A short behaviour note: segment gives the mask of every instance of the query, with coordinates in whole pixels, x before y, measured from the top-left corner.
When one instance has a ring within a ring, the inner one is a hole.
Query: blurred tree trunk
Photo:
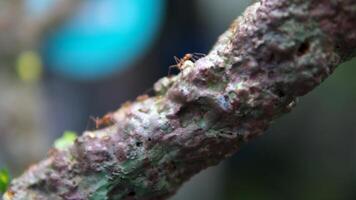
[[[35,81],[29,82],[24,81],[19,78],[17,66],[20,55],[24,52],[35,50],[39,44],[38,39],[49,30],[60,23],[72,14],[78,6],[81,0],[60,0],[54,1],[53,5],[40,16],[35,16],[28,12],[25,7],[25,1],[21,0],[0,0],[0,89],[1,93],[0,100],[0,131],[1,137],[0,144],[1,148],[0,155],[1,159],[0,164],[2,167],[4,162],[10,168],[12,173],[17,174],[24,169],[22,166],[27,165],[38,159],[48,147],[48,137],[45,133],[48,129],[43,121],[45,121],[41,108],[45,105],[40,87]],[[24,143],[34,148],[27,148],[26,146],[14,145]],[[29,67],[26,71],[32,71]]]
[[[25,6],[25,1],[21,0],[0,0],[0,29],[1,33],[0,38],[0,57],[9,56],[17,56],[20,50],[35,48],[37,47],[39,38],[48,31],[55,27],[73,14],[80,4],[82,0],[55,0],[52,5],[44,12],[37,16],[32,15]]]

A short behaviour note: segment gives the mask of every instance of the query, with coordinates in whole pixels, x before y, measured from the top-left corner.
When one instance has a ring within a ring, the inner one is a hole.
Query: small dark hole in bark
[[[271,61],[275,60],[275,55],[272,53],[270,53],[269,58],[268,56],[267,62],[273,62]]]
[[[276,94],[280,97],[284,97],[285,95],[285,94],[281,89],[277,89],[276,92]]]
[[[171,163],[173,171],[174,170],[178,169],[176,167],[176,166],[175,162],[172,161]]]
[[[277,85],[274,89],[274,93],[280,97],[281,98],[285,96],[286,96],[286,95],[281,86],[279,85]]]
[[[310,47],[309,42],[306,41],[304,42],[299,46],[297,54],[299,55],[297,56],[301,56],[305,54],[309,49],[309,45]]]
[[[136,146],[138,147],[142,146],[142,142],[136,142]]]
[[[152,138],[150,137],[149,136],[148,141],[152,141]]]
[[[128,196],[135,196],[135,192],[133,191],[132,191],[128,193]]]

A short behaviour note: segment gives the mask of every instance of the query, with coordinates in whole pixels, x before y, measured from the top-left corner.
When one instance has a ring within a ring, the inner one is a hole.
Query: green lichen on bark
[[[356,45],[356,29],[354,25],[356,1],[347,0],[339,1],[319,0],[264,0],[249,7],[242,17],[238,18],[220,38],[209,54],[194,63],[190,61],[185,62],[182,71],[176,76],[163,78],[155,84],[156,96],[148,98],[140,98],[131,104],[126,104],[114,113],[114,125],[98,131],[87,131],[75,141],[74,145],[64,150],[53,149],[48,158],[30,168],[20,177],[14,180],[4,198],[5,200],[40,199],[99,200],[104,199],[165,199],[174,194],[179,187],[192,176],[205,168],[216,164],[237,151],[242,144],[264,132],[273,120],[292,109],[298,96],[304,95],[315,87],[331,74],[337,65],[355,55]]]

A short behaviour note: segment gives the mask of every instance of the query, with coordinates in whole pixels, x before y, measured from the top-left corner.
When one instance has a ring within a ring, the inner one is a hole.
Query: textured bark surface
[[[125,104],[113,114],[114,125],[98,131],[87,131],[75,141],[74,145],[64,150],[52,150],[46,159],[31,167],[20,177],[14,180],[4,198],[20,200],[25,199],[69,199],[74,200],[89,199],[93,200],[114,199],[165,199],[174,194],[179,187],[192,176],[207,167],[218,164],[223,159],[237,152],[241,144],[263,133],[273,120],[292,109],[298,96],[304,95],[315,87],[331,74],[337,65],[353,57],[356,52],[356,0],[264,0],[249,7],[242,17],[238,18],[220,38],[209,54],[195,62],[186,61],[181,72],[177,76],[161,78],[155,85],[156,96],[148,98],[140,97],[135,102]]]

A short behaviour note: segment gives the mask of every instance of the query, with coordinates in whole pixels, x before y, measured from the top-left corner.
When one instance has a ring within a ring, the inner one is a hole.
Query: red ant
[[[174,58],[176,62],[176,64],[175,65],[171,65],[169,66],[168,77],[171,73],[171,69],[173,68],[176,68],[180,70],[180,71],[183,70],[183,66],[186,61],[190,60],[194,62],[200,58],[207,55],[203,54],[204,53],[188,53],[186,54],[185,54],[183,58],[179,58],[175,56],[174,57]]]
[[[109,113],[105,115],[101,118],[97,117],[92,117],[90,118],[94,121],[96,129],[97,129],[102,126],[108,126],[113,124],[114,122],[113,118],[113,114],[111,113]]]

